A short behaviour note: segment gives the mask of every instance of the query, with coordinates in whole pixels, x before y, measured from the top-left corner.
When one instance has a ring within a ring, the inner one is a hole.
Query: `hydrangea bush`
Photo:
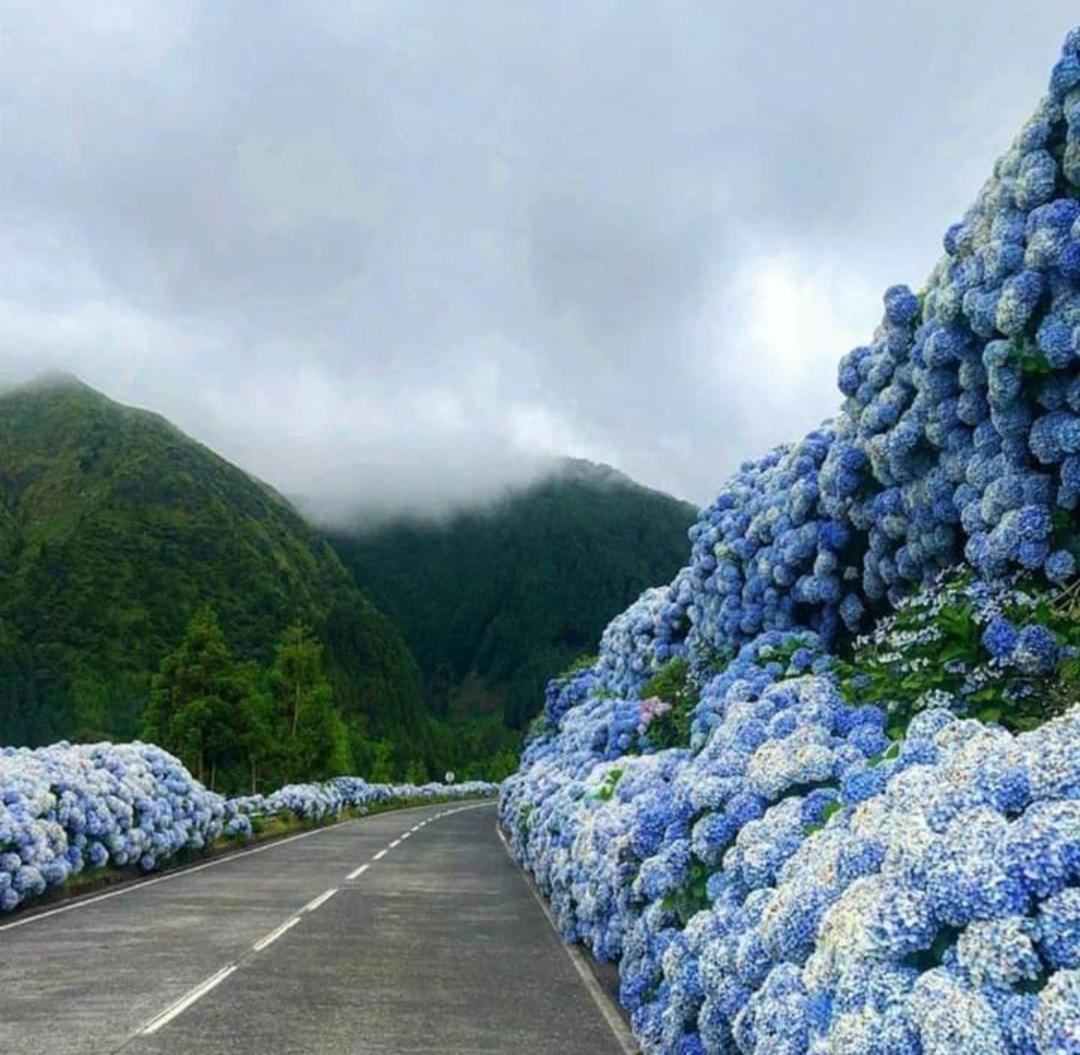
[[[871,341],[842,358],[839,414],[808,437],[741,466],[691,530],[689,562],[670,586],[650,590],[607,628],[595,663],[551,684],[545,714],[500,798],[500,819],[513,853],[533,875],[565,936],[620,967],[620,997],[648,1055],[1066,1055],[1080,1054],[1080,721],[1076,602],[1080,490],[1080,29],[1069,33],[1046,96],[966,215],[944,237],[945,254],[918,295],[900,285],[885,292],[883,319]]]
[[[270,794],[227,800],[197,782],[176,758],[156,746],[141,743],[74,745],[63,743],[40,749],[0,748],[0,912],[8,912],[86,869],[134,866],[148,872],[184,852],[209,849],[221,837],[250,839],[253,817],[291,816],[319,823],[336,818],[346,809],[364,810],[383,802],[418,802],[495,794],[496,785],[482,783],[407,785],[371,784],[358,777],[343,777],[321,784],[293,784]]]

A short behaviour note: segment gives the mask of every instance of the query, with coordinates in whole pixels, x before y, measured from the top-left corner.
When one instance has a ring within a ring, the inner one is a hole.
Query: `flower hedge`
[[[872,340],[841,360],[839,414],[815,432],[740,468],[690,531],[690,560],[670,586],[650,590],[609,626],[595,663],[555,680],[516,774],[503,785],[499,815],[512,850],[546,894],[565,937],[620,965],[620,996],[645,1052],[655,1055],[1076,1055],[1080,1050],[1080,628],[1076,605],[1080,482],[1080,29],[1069,33],[1046,96],[963,219],[945,234],[943,257],[918,296],[902,285],[885,292],[883,319]]]
[[[203,787],[174,757],[156,746],[141,743],[74,745],[63,743],[40,749],[0,748],[0,912],[9,911],[88,868],[135,866],[149,872],[184,851],[206,850],[220,837],[243,839],[251,837],[253,817],[293,816],[320,823],[338,817],[345,808],[364,809],[386,801],[415,802],[493,794],[497,786],[479,782],[423,786],[371,784],[357,777],[341,777],[322,784],[292,784],[271,794],[227,800]]]

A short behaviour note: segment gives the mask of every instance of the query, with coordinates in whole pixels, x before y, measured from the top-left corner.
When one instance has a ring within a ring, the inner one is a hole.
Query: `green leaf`
[[[831,817],[842,809],[843,805],[839,800],[835,800],[826,804],[822,810],[822,816],[823,822],[827,822]]]

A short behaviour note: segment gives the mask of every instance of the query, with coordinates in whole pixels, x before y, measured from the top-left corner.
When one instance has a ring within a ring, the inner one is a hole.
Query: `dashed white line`
[[[194,988],[139,1030],[140,1035],[149,1036],[154,1034],[211,991],[238,969],[239,965],[234,963],[226,966]],[[270,844],[147,881],[132,888],[139,889],[218,865],[230,860],[255,854],[295,840],[317,834],[325,829],[318,829],[280,840]],[[130,891],[123,889],[90,898],[2,926],[0,930],[4,930],[79,907],[119,896]],[[252,952],[261,952],[301,921],[299,913],[269,933],[252,946]],[[460,810],[450,810],[425,819],[403,834],[386,848],[373,855],[373,862],[382,859],[389,849],[398,846],[400,842],[432,821]],[[339,888],[331,888],[311,901],[300,910],[300,914],[313,912],[335,895]],[[348,875],[347,880],[357,879],[369,868],[370,863],[364,863]]]
[[[301,911],[309,913],[314,911],[326,902],[337,893],[337,888],[333,888],[326,891],[308,903]]]
[[[149,1023],[140,1031],[142,1035],[152,1035],[217,986],[236,970],[236,965],[229,965],[218,972],[197,986],[168,1009]]]
[[[252,946],[252,950],[256,952],[262,951],[287,932],[287,931],[300,922],[299,916],[295,916],[258,941]]]

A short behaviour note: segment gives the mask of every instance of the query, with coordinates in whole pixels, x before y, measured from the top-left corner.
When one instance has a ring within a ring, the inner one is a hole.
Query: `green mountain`
[[[498,712],[510,728],[522,728],[541,706],[545,681],[594,646],[604,626],[646,587],[671,580],[685,558],[687,530],[697,516],[695,507],[641,486],[612,469],[579,460],[565,460],[546,479],[508,494],[486,510],[462,513],[442,522],[402,518],[371,529],[331,530],[328,536],[362,588],[400,627],[423,669],[426,696],[440,717]]]
[[[419,744],[428,735],[418,667],[396,627],[363,595],[332,549],[280,495],[191,439],[156,414],[121,406],[70,377],[57,377],[0,394],[0,743],[36,744],[74,735],[137,736],[152,674],[181,637],[193,612],[205,603],[216,609],[234,655],[267,664],[276,639],[291,622],[302,619],[326,646],[325,660],[337,703],[352,732]]]

